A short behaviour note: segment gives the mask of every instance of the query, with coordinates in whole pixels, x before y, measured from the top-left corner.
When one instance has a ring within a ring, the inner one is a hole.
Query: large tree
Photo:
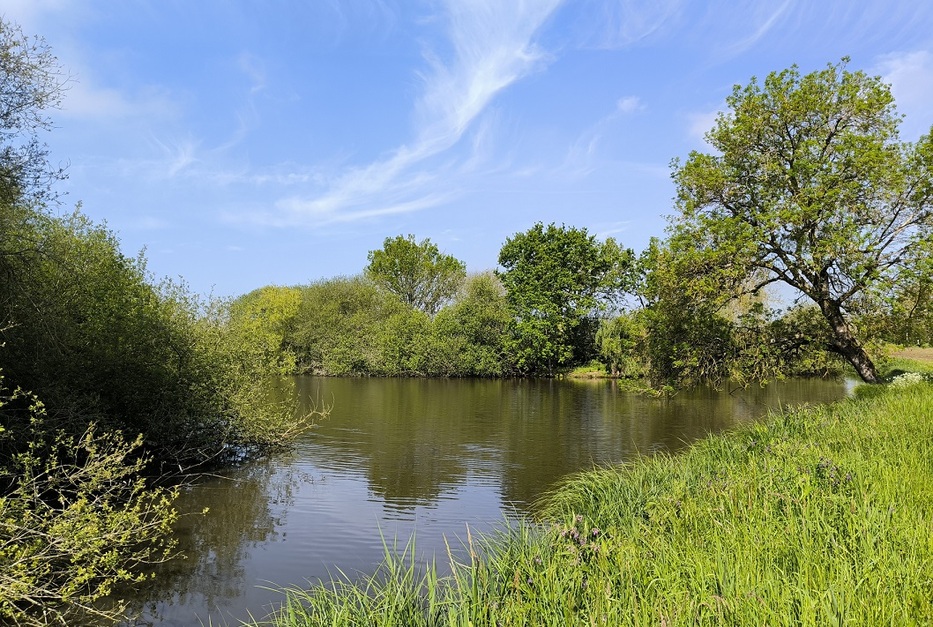
[[[428,239],[416,242],[414,235],[386,238],[382,249],[370,251],[368,255],[369,263],[365,270],[367,276],[397,296],[406,304],[433,316],[441,306],[455,295],[466,275],[465,265],[454,257],[440,252],[437,246]]]
[[[530,229],[508,239],[500,250],[499,264],[504,270],[499,272],[513,315],[513,335],[508,345],[518,368],[526,372],[552,374],[556,369],[569,366],[595,355],[594,337],[601,313],[606,310],[629,285],[634,256],[631,250],[622,250],[611,237],[602,243],[584,229],[538,223]]]
[[[847,359],[865,382],[876,382],[879,377],[852,318],[869,293],[891,289],[900,268],[930,251],[933,240],[933,141],[928,134],[915,143],[901,142],[898,133],[900,120],[889,86],[879,78],[846,69],[847,58],[840,63],[802,76],[797,67],[769,74],[762,85],[753,78],[747,86],[736,86],[706,139],[716,151],[712,155],[693,151],[685,163],[673,162],[679,214],[672,221],[672,239],[685,243],[698,260],[690,265],[719,282],[722,290],[737,294],[758,290],[770,283],[783,282],[817,305],[831,331],[827,348]],[[682,277],[686,284],[696,277]]]

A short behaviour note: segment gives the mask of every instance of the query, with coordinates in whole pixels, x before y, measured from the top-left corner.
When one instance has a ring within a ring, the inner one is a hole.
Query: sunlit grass
[[[867,398],[779,414],[766,421],[702,441],[683,454],[642,459],[629,465],[591,471],[569,478],[543,501],[542,524],[528,523],[495,536],[469,540],[462,558],[450,558],[452,575],[440,577],[436,568],[417,566],[412,545],[395,557],[391,550],[381,571],[360,581],[342,580],[306,591],[292,590],[284,607],[270,620],[277,625],[838,625],[930,624],[933,614],[933,386],[921,382]]]
[[[609,378],[605,365],[598,361],[592,361],[587,364],[575,367],[565,374],[566,378],[585,379],[604,379]]]

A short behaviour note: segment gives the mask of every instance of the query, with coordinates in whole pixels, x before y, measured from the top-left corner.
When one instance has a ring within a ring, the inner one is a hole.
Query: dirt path
[[[933,364],[933,348],[908,347],[891,353],[890,357],[897,357],[914,360],[920,362]]]

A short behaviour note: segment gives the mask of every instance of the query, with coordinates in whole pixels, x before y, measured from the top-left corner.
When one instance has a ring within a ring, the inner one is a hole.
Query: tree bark
[[[872,384],[880,382],[875,365],[856,337],[848,323],[838,303],[827,299],[819,303],[821,309],[831,328],[833,336],[830,344],[830,348],[849,362],[863,381]]]

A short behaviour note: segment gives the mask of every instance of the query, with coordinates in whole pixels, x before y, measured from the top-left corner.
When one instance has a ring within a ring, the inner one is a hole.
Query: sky
[[[56,128],[44,135],[53,163],[67,166],[61,214],[80,204],[84,213],[115,231],[129,257],[144,249],[153,276],[181,278],[197,293],[232,297],[266,285],[298,285],[333,276],[358,274],[387,237],[410,234],[430,240],[477,272],[496,267],[498,252],[505,240],[539,222],[581,227],[639,251],[663,231],[673,206],[670,161],[708,148],[703,139],[734,86],[796,64],[806,73],[850,57],[849,67],[882,76],[891,86],[904,119],[901,138],[913,141],[933,126],[933,1],[906,0],[2,0],[0,15],[49,43],[68,79],[61,109],[50,112]]]

